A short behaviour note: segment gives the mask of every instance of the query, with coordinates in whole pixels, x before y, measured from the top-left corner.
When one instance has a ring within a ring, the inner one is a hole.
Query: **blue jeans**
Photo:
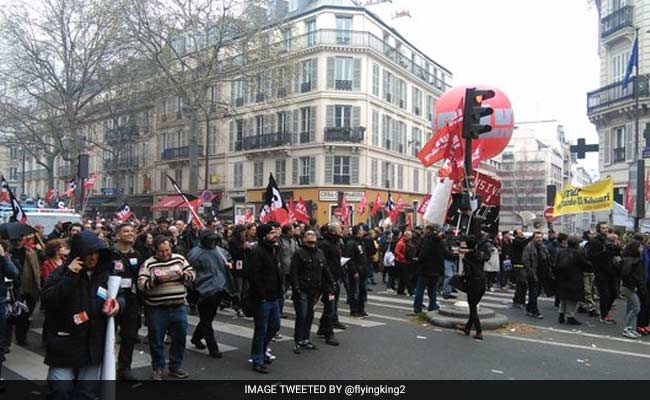
[[[445,266],[444,274],[444,278],[442,290],[443,290],[443,296],[448,296],[452,294],[452,287],[448,284],[456,272],[456,262],[448,260],[444,260],[444,268]]]
[[[436,289],[437,277],[435,276],[430,277],[418,276],[416,285],[414,301],[414,311],[416,314],[422,312],[423,300],[425,287],[427,289],[427,293],[429,298],[429,302],[428,311],[437,310],[439,307],[436,300]]]
[[[164,342],[165,336],[168,332],[171,339],[171,343],[169,351],[169,370],[174,371],[179,369],[182,363],[186,344],[186,338],[188,327],[187,314],[187,310],[186,306],[170,306],[152,307],[148,306],[144,308],[147,323],[149,344],[152,358],[152,366],[154,370],[160,370],[164,369],[165,365]]]
[[[96,398],[100,393],[101,365],[90,365],[79,368],[49,367],[47,378],[50,391],[47,396],[48,400],[65,400],[73,398],[84,399],[89,399]]]
[[[283,299],[278,300],[265,300],[260,302],[256,307],[254,317],[254,333],[252,342],[251,353],[253,364],[258,366],[263,364],[266,350],[272,339],[280,329],[281,319],[280,314],[279,301],[283,301]]]

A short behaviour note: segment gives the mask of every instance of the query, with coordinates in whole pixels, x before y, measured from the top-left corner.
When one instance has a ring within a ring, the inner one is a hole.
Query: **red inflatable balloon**
[[[473,141],[472,150],[475,152],[478,146],[481,160],[492,158],[500,154],[507,146],[512,136],[514,125],[514,116],[510,101],[502,91],[496,88],[483,85],[468,85],[456,87],[444,93],[437,101],[434,112],[433,128],[434,132],[441,128],[456,115],[457,111],[462,115],[462,106],[466,88],[476,88],[480,90],[493,90],[495,93],[495,97],[486,100],[481,104],[493,108],[494,112],[492,115],[483,119],[483,123],[487,124],[489,118],[489,123],[492,127],[492,131],[481,135],[479,139]]]

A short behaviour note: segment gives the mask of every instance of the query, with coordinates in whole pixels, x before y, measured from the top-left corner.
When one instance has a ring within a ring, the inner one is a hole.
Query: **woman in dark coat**
[[[236,225],[228,242],[228,248],[232,258],[232,268],[231,272],[234,279],[234,289],[237,294],[233,299],[233,308],[237,313],[238,317],[242,315],[241,310],[241,297],[248,289],[248,284],[246,278],[246,262],[248,250],[246,247],[246,227],[243,225]]]
[[[557,290],[557,294],[560,301],[558,320],[559,323],[566,323],[570,325],[582,325],[574,316],[577,310],[578,302],[583,300],[584,296],[584,288],[583,273],[590,269],[590,263],[579,248],[579,239],[573,235],[568,238],[567,243],[568,247],[560,250],[558,253],[554,273],[556,278]]]
[[[482,330],[478,314],[478,305],[486,290],[486,275],[484,271],[485,255],[481,250],[477,249],[477,239],[473,236],[470,236],[465,239],[466,248],[470,251],[464,255],[462,260],[463,268],[463,276],[466,286],[467,300],[469,304],[469,318],[465,326],[459,328],[465,335],[470,336],[472,327],[474,327],[476,331],[474,338],[478,340],[483,340]]]

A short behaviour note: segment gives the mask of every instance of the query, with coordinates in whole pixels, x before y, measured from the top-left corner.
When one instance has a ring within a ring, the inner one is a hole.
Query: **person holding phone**
[[[117,298],[108,298],[108,278],[115,274],[112,255],[103,242],[94,232],[82,231],[70,240],[71,251],[67,262],[60,266],[49,275],[42,292],[42,299],[45,311],[44,336],[46,350],[45,362],[49,367],[47,378],[51,393],[47,398],[92,398],[97,396],[99,391],[99,382],[106,338],[106,329],[108,318],[116,316],[125,306],[125,300],[122,292],[118,292]]]
[[[7,243],[0,243],[0,392],[5,391],[1,381],[2,375],[2,365],[5,360],[6,346],[7,316],[5,312],[8,288],[8,284],[5,282],[5,278],[11,281],[18,279],[19,275],[19,270],[12,261],[10,256],[5,249],[9,247]]]

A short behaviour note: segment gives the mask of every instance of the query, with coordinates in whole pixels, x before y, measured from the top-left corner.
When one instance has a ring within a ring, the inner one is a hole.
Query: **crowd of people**
[[[382,284],[387,292],[413,297],[413,314],[424,312],[424,291],[428,294],[427,312],[439,309],[437,298],[454,299],[459,289],[466,292],[470,311],[467,325],[457,327],[462,333],[483,339],[477,307],[486,291],[514,288],[513,307],[523,309],[530,318],[543,318],[537,300],[541,293],[555,298],[559,324],[580,325],[577,314],[583,312],[607,325],[616,323],[610,312],[619,295],[627,299],[623,335],[632,339],[650,333],[650,237],[638,234],[621,238],[605,224],[599,224],[595,233],[585,232],[582,238],[562,234],[535,232],[527,237],[521,229],[498,234],[460,237],[441,225],[398,229],[370,228],[363,224],[347,226],[336,223],[322,225],[310,224],[230,224],[212,220],[204,226],[161,218],[154,222],[134,220],[125,224],[117,220],[80,224],[59,223],[47,236],[41,229],[34,235],[0,243],[0,305],[8,311],[0,314],[0,368],[11,343],[26,346],[31,316],[39,305],[44,317],[42,337],[51,391],[63,398],[69,393],[95,390],[91,382],[100,376],[107,318],[115,316],[120,345],[117,370],[119,380],[136,380],[130,368],[140,327],[146,325],[154,380],[189,377],[182,367],[188,331],[188,312],[199,315],[199,322],[191,336],[191,345],[208,351],[209,357],[222,358],[212,325],[217,311],[230,306],[239,318],[253,318],[254,326],[250,361],[254,371],[265,375],[276,356],[269,351],[269,345],[278,335],[282,318],[286,318],[285,301],[292,301],[295,314],[294,354],[317,349],[310,336],[316,305],[322,301],[323,309],[317,333],[327,345],[339,346],[334,330],[348,328],[340,322],[339,300],[344,288],[351,317],[366,318],[367,293]],[[115,299],[107,298],[107,282],[110,275],[121,276],[120,289]],[[165,357],[165,341],[169,342],[169,357]]]

